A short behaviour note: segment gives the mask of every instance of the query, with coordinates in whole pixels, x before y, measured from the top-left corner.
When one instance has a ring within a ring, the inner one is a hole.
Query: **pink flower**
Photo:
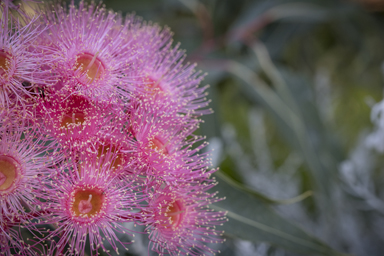
[[[207,153],[201,153],[202,149],[208,144],[200,142],[205,138],[193,134],[194,130],[198,127],[198,121],[178,114],[172,110],[172,103],[166,102],[149,101],[148,99],[141,100],[134,97],[131,100],[131,106],[129,111],[129,128],[132,134],[132,143],[134,150],[132,159],[135,163],[137,170],[141,170],[142,175],[153,175],[163,180],[168,184],[173,183],[173,185],[181,183],[196,183],[199,179],[208,177],[213,172],[208,170],[210,163]]]
[[[54,243],[52,247],[57,249],[55,254],[52,250],[49,255],[57,255],[61,253],[65,255],[84,255],[85,244],[88,236],[92,256],[101,247],[105,252],[104,239],[117,251],[117,243],[125,247],[129,242],[123,242],[118,239],[115,232],[126,233],[132,233],[119,223],[124,222],[133,222],[137,220],[138,216],[137,211],[139,204],[146,198],[136,192],[138,188],[137,181],[133,178],[125,181],[115,178],[118,177],[111,172],[110,161],[106,161],[104,164],[100,165],[96,156],[92,157],[81,155],[80,159],[75,160],[68,166],[64,166],[51,175],[52,182],[47,183],[47,194],[45,198],[47,202],[42,208],[47,214],[45,217],[44,223],[56,225],[56,229],[50,232],[49,238],[59,236],[58,242]],[[69,246],[68,250],[63,251],[67,243]]]
[[[188,123],[186,119],[178,116],[176,112],[172,111],[172,105],[167,103],[159,104],[156,102],[132,98],[128,116],[129,130],[132,134],[133,140],[133,144],[136,150],[134,153],[136,162],[144,168],[156,169],[157,166],[161,166],[165,164],[171,165],[179,161],[176,149],[178,148],[187,134],[186,131],[190,129],[194,130],[196,126],[186,127]]]
[[[28,120],[16,119],[17,115],[10,115],[19,122],[14,121],[12,125],[7,122],[12,119],[4,118],[0,123],[0,207],[2,214],[1,218],[5,219],[25,221],[38,210],[39,203],[38,198],[42,192],[39,184],[45,180],[51,166],[63,160],[63,155],[52,141],[52,139],[40,133],[40,130],[35,126],[28,126]]]
[[[115,131],[113,132],[99,133],[97,137],[91,138],[88,142],[87,148],[85,152],[91,157],[96,157],[99,165],[109,164],[112,172],[119,174],[125,169],[126,174],[131,174],[136,173],[133,164],[133,160],[135,149],[133,148],[132,141],[127,135],[119,131]]]
[[[195,117],[211,113],[211,109],[206,109],[210,101],[206,99],[208,86],[198,87],[204,76],[201,72],[195,72],[195,64],[184,63],[185,57],[185,52],[179,49],[179,45],[173,48],[171,39],[172,33],[167,29],[162,29],[156,25],[143,25],[136,33],[137,41],[145,47],[147,53],[143,59],[139,71],[139,75],[135,83],[127,84],[128,90],[143,93],[145,97],[149,95],[154,95],[162,101],[168,101],[173,102],[175,108],[177,108],[177,112]]]
[[[44,16],[46,22],[52,25],[47,36],[51,43],[54,49],[54,62],[51,66],[52,72],[59,74],[61,86],[66,85],[68,80],[75,80],[77,83],[70,83],[76,91],[80,91],[90,96],[98,98],[105,98],[116,92],[118,86],[119,86],[127,81],[125,74],[136,68],[135,64],[141,51],[126,38],[128,33],[123,23],[122,17],[118,13],[108,12],[101,5],[87,4],[81,1],[78,8],[74,6],[73,1],[68,10],[61,6],[46,7],[51,11],[47,11]],[[61,89],[59,85],[57,89]]]
[[[199,255],[214,254],[216,251],[208,247],[206,243],[220,243],[224,241],[219,236],[223,233],[215,230],[215,225],[220,225],[226,221],[225,212],[215,212],[208,207],[211,204],[222,199],[215,198],[215,194],[211,194],[204,192],[215,185],[212,183],[202,183],[197,186],[192,186],[188,185],[176,187],[168,186],[161,190],[162,184],[152,186],[153,196],[149,203],[149,207],[143,210],[143,223],[147,226],[146,230],[149,234],[150,244],[150,248],[161,255],[167,254],[174,255]]]
[[[24,27],[10,15],[9,6],[10,2],[7,0],[5,4],[0,4],[0,10],[3,14],[0,19],[0,108],[10,108],[14,103],[19,104],[25,104],[26,100],[37,94],[37,86],[42,84],[47,85],[53,84],[54,80],[48,71],[42,68],[41,63],[47,63],[50,57],[49,54],[44,54],[44,47],[34,43],[36,40],[46,29],[42,24],[38,23],[37,18],[30,19],[24,18],[27,23]]]
[[[63,91],[48,95],[44,98],[39,100],[36,106],[36,112],[45,127],[47,133],[51,134],[64,148],[70,152],[82,151],[88,147],[88,140],[94,137],[98,137],[98,134],[104,131],[111,132],[120,129],[119,122],[119,115],[121,111],[119,106],[115,106],[115,102],[109,101],[96,101],[89,97],[69,92],[62,90]]]

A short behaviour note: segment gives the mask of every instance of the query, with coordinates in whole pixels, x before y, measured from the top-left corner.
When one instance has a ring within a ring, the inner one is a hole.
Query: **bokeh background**
[[[379,125],[374,123],[380,118],[371,111],[383,99],[384,41],[384,1],[376,0],[278,0],[104,0],[106,7],[124,15],[134,12],[147,21],[170,27],[174,34],[175,45],[180,42],[187,55],[186,61],[197,63],[197,69],[207,73],[203,85],[210,84],[209,96],[214,114],[207,116],[198,133],[206,135],[212,155],[213,167],[220,168],[215,177],[220,183],[215,189],[225,200],[213,206],[216,210],[228,211],[228,222],[219,229],[225,230],[225,243],[211,246],[220,250],[222,255],[248,256],[323,255],[384,255],[384,168],[383,154],[376,148],[381,142]],[[147,237],[138,235],[128,255],[147,255]]]

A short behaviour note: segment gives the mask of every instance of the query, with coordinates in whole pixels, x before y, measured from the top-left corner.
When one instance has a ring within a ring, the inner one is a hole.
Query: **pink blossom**
[[[139,203],[146,199],[143,195],[137,192],[139,186],[138,181],[132,178],[125,181],[119,179],[115,179],[116,175],[111,172],[111,162],[107,161],[101,166],[96,156],[90,158],[82,155],[79,159],[71,162],[70,165],[58,169],[55,173],[51,175],[52,182],[46,183],[48,192],[45,198],[48,202],[42,206],[42,210],[47,213],[43,218],[44,223],[54,224],[57,228],[49,233],[49,237],[59,236],[59,241],[53,244],[56,251],[55,255],[61,253],[64,255],[84,255],[85,244],[88,237],[90,243],[91,255],[95,255],[97,249],[102,248],[105,252],[104,239],[117,251],[117,244],[125,246],[131,242],[119,241],[115,233],[116,232],[131,234],[131,231],[123,227],[120,222],[135,222],[138,218],[138,211]],[[69,249],[64,252],[64,248],[68,243]],[[49,254],[54,254],[53,250]]]
[[[136,98],[132,98],[129,113],[129,128],[132,134],[132,144],[135,150],[132,154],[137,169],[142,170],[142,175],[154,175],[168,183],[172,182],[173,184],[194,182],[203,177],[208,177],[211,173],[208,169],[211,164],[207,154],[201,152],[207,144],[201,141],[205,138],[192,134],[198,126],[198,121],[176,113],[172,108],[172,103],[167,102],[165,103],[154,101],[141,100]]]
[[[39,99],[35,107],[37,116],[40,118],[46,132],[52,135],[64,148],[70,152],[81,151],[88,146],[88,140],[96,136],[103,131],[113,132],[111,131],[119,128],[119,116],[121,111],[120,107],[115,106],[115,102],[109,101],[97,101],[89,97],[80,94],[72,93],[69,91],[63,90],[54,94],[49,94],[43,99]]]
[[[224,241],[219,236],[223,233],[215,230],[215,226],[220,225],[226,221],[225,212],[216,212],[209,208],[209,204],[222,200],[216,197],[215,194],[211,194],[204,192],[215,185],[212,183],[202,183],[197,186],[184,186],[174,187],[168,186],[162,189],[160,184],[151,188],[153,191],[153,196],[149,203],[149,207],[143,210],[144,219],[143,221],[149,234],[150,244],[150,248],[161,255],[167,254],[172,255],[211,255],[217,252],[206,245],[208,243],[220,243]]]
[[[145,46],[146,52],[145,58],[142,58],[142,62],[139,69],[140,73],[135,83],[127,84],[129,91],[139,92],[144,93],[144,97],[154,95],[161,100],[174,102],[177,112],[195,117],[213,112],[207,108],[210,101],[206,98],[207,95],[206,90],[208,86],[199,87],[199,85],[203,79],[204,74],[195,70],[196,64],[184,63],[185,57],[184,51],[180,50],[179,45],[172,47],[172,33],[167,29],[162,29],[156,25],[149,24],[137,29],[137,41]]]
[[[126,40],[128,32],[124,26],[122,18],[119,14],[108,11],[100,5],[90,4],[89,5],[81,1],[79,7],[75,7],[73,3],[67,8],[57,5],[47,7],[50,11],[45,12],[44,16],[45,22],[52,25],[47,36],[54,49],[53,59],[55,60],[51,66],[52,71],[58,73],[60,77],[58,83],[62,84],[69,80],[76,80],[76,83],[70,83],[75,89],[93,97],[100,98],[104,98],[116,93],[117,87],[126,82],[124,73],[127,73],[136,67],[135,63],[140,55],[140,48],[132,44],[130,40]]]
[[[10,220],[19,219],[23,221],[28,219],[34,212],[38,211],[39,197],[42,192],[40,189],[40,183],[45,180],[50,171],[50,167],[63,160],[63,155],[55,143],[53,143],[53,139],[41,133],[37,126],[29,126],[28,120],[19,119],[18,122],[8,123],[9,118],[4,118],[0,123],[0,208],[2,213],[2,217]],[[10,117],[16,118],[18,116],[14,115]]]
[[[14,103],[19,104],[27,104],[26,100],[37,94],[37,85],[43,84],[47,86],[53,84],[54,80],[48,71],[42,68],[41,63],[45,63],[49,62],[50,54],[44,54],[44,47],[35,43],[36,39],[45,31],[46,26],[38,22],[37,17],[31,18],[25,17],[26,26],[22,26],[19,21],[12,17],[8,9],[10,2],[7,0],[5,4],[0,4],[0,10],[3,14],[0,19],[0,89],[0,108],[8,108],[12,107]]]

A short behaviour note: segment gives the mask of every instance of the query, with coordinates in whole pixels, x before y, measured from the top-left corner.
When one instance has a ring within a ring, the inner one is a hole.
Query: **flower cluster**
[[[28,14],[9,0],[0,1],[0,227],[0,255],[85,255],[85,251],[95,256],[111,247],[118,253],[118,248],[125,247],[133,241],[120,241],[118,233],[134,234],[125,223],[143,225],[150,241],[148,248],[162,255],[211,255],[218,252],[208,244],[222,242],[221,233],[214,228],[226,221],[225,213],[212,211],[209,204],[222,200],[210,191],[217,183],[210,176],[216,170],[211,170],[208,155],[204,151],[204,137],[194,134],[201,122],[200,117],[211,112],[207,107],[206,88],[199,85],[204,76],[194,66],[184,62],[184,52],[172,44],[171,32],[156,25],[144,22],[133,15],[125,17],[107,10],[100,4],[72,3],[67,7],[57,4],[33,5],[33,15]],[[22,237],[26,232],[30,238]]]

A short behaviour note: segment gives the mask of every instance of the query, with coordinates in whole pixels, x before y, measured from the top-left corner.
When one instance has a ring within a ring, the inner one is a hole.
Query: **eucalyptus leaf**
[[[228,34],[230,35],[229,41],[231,42],[242,39],[272,23],[283,20],[309,23],[310,22],[318,23],[319,22],[325,21],[329,14],[326,9],[319,5],[305,1],[257,1],[248,6],[234,23]]]
[[[215,188],[220,191],[220,196],[224,196],[226,199],[213,205],[212,208],[221,211],[227,211],[227,216],[229,221],[224,224],[222,228],[228,235],[255,242],[266,242],[293,251],[310,255],[325,255],[329,256],[336,255],[346,255],[336,251],[317,238],[305,232],[296,225],[280,216],[262,200],[258,199],[236,187],[232,186],[219,176],[215,176],[219,183]]]
[[[244,65],[234,61],[230,61],[228,67],[228,71],[245,82],[241,84],[240,88],[244,91],[244,95],[250,100],[257,104],[261,104],[264,108],[270,112],[281,132],[294,149],[301,153],[311,171],[311,173],[315,186],[314,190],[321,191],[320,195],[323,202],[329,205],[327,198],[330,198],[329,189],[333,184],[329,177],[334,170],[326,168],[319,157],[317,150],[311,141],[309,132],[305,121],[301,113],[298,108],[286,103],[284,100],[285,96],[269,87],[264,81],[259,78],[257,74]]]
[[[287,199],[281,200],[277,199],[273,199],[248,187],[234,180],[222,172],[217,172],[216,175],[217,176],[233,187],[236,188],[253,196],[260,200],[262,200],[266,203],[273,204],[291,204],[296,203],[305,199],[310,196],[312,196],[313,192],[311,191],[307,191],[295,197]]]

